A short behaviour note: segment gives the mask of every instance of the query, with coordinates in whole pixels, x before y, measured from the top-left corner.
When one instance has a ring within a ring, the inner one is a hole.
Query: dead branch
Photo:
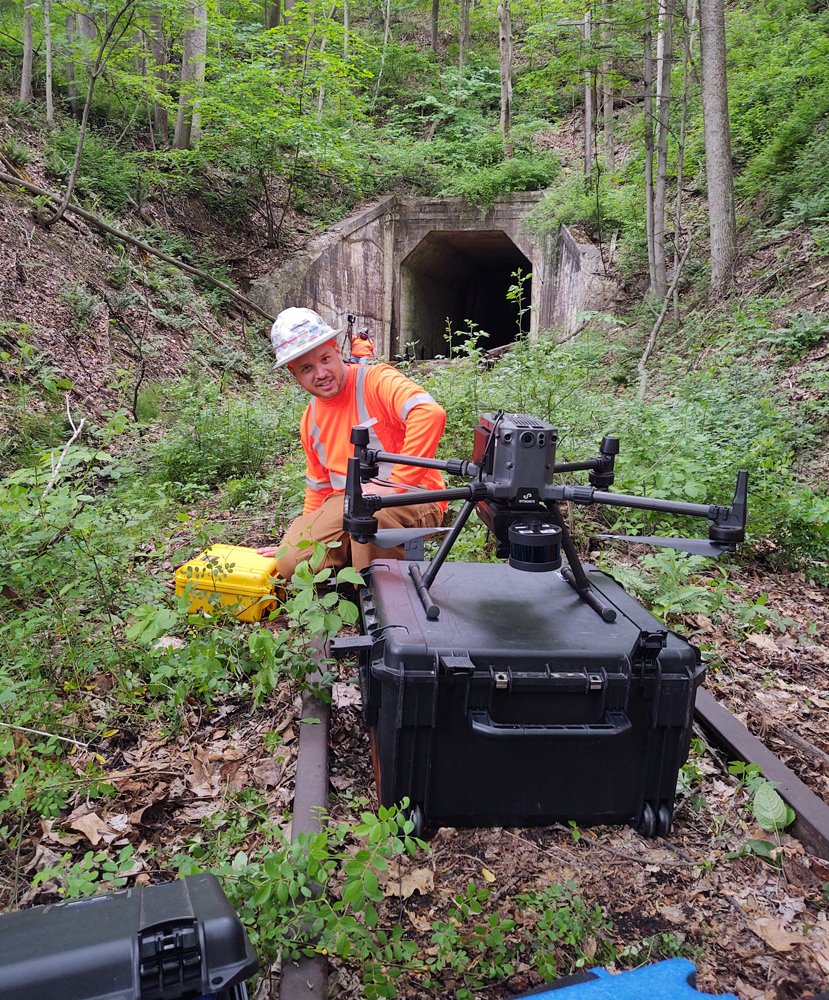
[[[693,233],[689,234],[688,243],[674,275],[673,281],[664,298],[662,308],[649,336],[645,349],[638,365],[639,383],[637,396],[640,400],[644,398],[647,382],[647,375],[646,364],[653,350],[657,336],[667,314],[668,308],[677,285],[684,265],[688,257],[693,241]]]
[[[69,397],[67,393],[65,400],[67,417],[73,432],[72,435],[66,444],[56,464],[53,465],[52,475],[45,488],[41,497],[41,502],[51,490],[57,480],[62,464],[71,446],[81,433],[84,425],[86,418],[82,418],[79,424],[76,426],[73,421],[69,407]]]
[[[188,273],[198,277],[225,291],[236,302],[272,322],[275,318],[230,286],[220,281],[208,273],[174,258],[131,236],[111,226],[98,217],[70,202],[65,210],[82,218],[100,230],[138,248],[145,253],[158,258]],[[0,171],[0,182],[23,188],[33,194],[46,197],[53,202],[60,204],[60,198],[34,184],[24,181],[19,178]]]

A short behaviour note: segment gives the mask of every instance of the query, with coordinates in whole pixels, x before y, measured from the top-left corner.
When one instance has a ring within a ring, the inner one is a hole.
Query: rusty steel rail
[[[829,861],[829,806],[807,786],[770,750],[747,730],[731,711],[717,701],[709,692],[700,687],[696,694],[695,714],[700,724],[716,744],[724,749],[736,759],[758,765],[764,777],[775,784],[778,793],[797,815],[791,831],[812,854]]]
[[[292,841],[296,841],[300,833],[307,834],[317,833],[321,830],[327,802],[329,776],[328,753],[330,718],[330,706],[321,702],[316,696],[306,691],[303,696],[297,765],[296,771],[291,833]],[[327,958],[320,953],[310,957],[301,957],[296,963],[285,956],[282,966],[279,987],[279,1000],[326,1000],[328,993],[327,974]],[[327,648],[319,643],[312,651],[317,662],[327,656]],[[320,667],[317,672],[308,676],[310,682],[319,681],[324,668]],[[319,720],[315,723],[307,723],[309,719]]]

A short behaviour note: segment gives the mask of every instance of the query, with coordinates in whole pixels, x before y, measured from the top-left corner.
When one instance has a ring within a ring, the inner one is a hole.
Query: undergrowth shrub
[[[813,576],[825,573],[820,564],[829,558],[826,519],[828,502],[800,484],[793,464],[796,449],[820,444],[820,432],[806,422],[793,419],[777,395],[773,369],[759,365],[751,355],[727,345],[697,371],[668,358],[662,375],[654,375],[651,395],[640,402],[632,389],[611,387],[605,365],[606,343],[596,337],[585,337],[560,349],[548,342],[522,342],[489,371],[463,357],[422,377],[422,382],[449,412],[441,454],[463,457],[472,453],[472,432],[480,413],[501,408],[513,412],[527,412],[553,423],[559,430],[558,459],[566,462],[595,454],[602,434],[615,434],[621,438],[621,453],[616,463],[615,491],[702,503],[730,503],[738,469],[749,470],[749,537],[756,540],[770,538],[780,545],[789,562],[806,567]],[[595,520],[620,533],[637,533],[643,528],[643,514],[617,508],[575,508],[575,530],[590,533]],[[644,533],[706,534],[707,522],[649,512]]]
[[[137,201],[139,173],[135,157],[98,138],[93,131],[88,131],[85,138],[78,178],[78,189],[81,194],[98,198],[103,206],[113,213],[120,213],[132,202]],[[78,126],[73,123],[68,123],[50,134],[45,152],[50,170],[59,177],[68,176],[75,154],[78,138]]]
[[[193,385],[193,398],[184,403],[177,416],[177,422],[155,448],[155,464],[159,478],[184,485],[217,486],[228,480],[251,477],[261,472],[268,463],[296,444],[297,424],[283,419],[279,409],[255,398],[222,395],[219,386],[214,383],[201,382]]]
[[[511,192],[540,190],[552,184],[560,170],[558,162],[552,157],[543,158],[537,155],[511,158],[494,165],[463,173],[441,191],[441,195],[454,195],[463,197],[470,204],[483,208],[490,207],[496,199]]]

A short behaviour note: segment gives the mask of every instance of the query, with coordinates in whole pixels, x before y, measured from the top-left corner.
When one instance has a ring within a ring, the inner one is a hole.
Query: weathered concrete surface
[[[517,270],[533,275],[525,287],[531,309],[524,322],[531,335],[555,325],[567,327],[576,311],[601,307],[608,297],[589,251],[570,237],[561,238],[556,253],[525,231],[525,218],[544,196],[543,192],[510,194],[485,211],[469,206],[463,199],[386,198],[333,227],[280,269],[253,282],[249,297],[273,314],[292,304],[316,308],[333,325],[344,328],[348,313],[356,314],[358,326],[368,325],[383,357],[403,353],[407,344],[416,343],[419,357],[446,353],[445,333],[447,317],[456,330],[469,318],[490,334],[489,348],[514,340],[517,332],[517,306],[507,303],[506,294]]]
[[[564,335],[572,332],[578,324],[578,314],[587,310],[607,311],[616,284],[608,277],[599,248],[591,243],[578,240],[568,227],[561,226],[556,254],[558,263],[551,322],[562,329]]]

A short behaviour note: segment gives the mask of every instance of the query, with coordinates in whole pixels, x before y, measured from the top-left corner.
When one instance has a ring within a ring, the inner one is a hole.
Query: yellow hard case
[[[176,595],[181,597],[187,583],[192,580],[198,585],[192,590],[189,612],[196,613],[203,610],[213,615],[222,610],[233,614],[242,621],[256,621],[276,606],[276,600],[264,601],[259,599],[274,594],[275,586],[271,579],[277,574],[277,562],[275,558],[262,556],[251,548],[221,544],[216,544],[178,568],[175,573]]]

